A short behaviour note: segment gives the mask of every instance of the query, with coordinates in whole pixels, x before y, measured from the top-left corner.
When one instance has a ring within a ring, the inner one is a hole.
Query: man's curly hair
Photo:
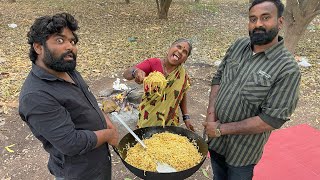
[[[52,35],[58,33],[62,33],[63,29],[66,28],[70,29],[73,33],[76,39],[76,44],[78,41],[78,36],[73,32],[75,31],[79,28],[77,20],[71,15],[67,13],[60,13],[52,16],[43,16],[36,19],[34,23],[30,28],[30,30],[27,34],[28,40],[28,44],[30,44],[29,56],[31,60],[34,64],[36,60],[38,55],[34,49],[33,46],[34,43],[38,43],[45,46],[46,44],[47,39]]]

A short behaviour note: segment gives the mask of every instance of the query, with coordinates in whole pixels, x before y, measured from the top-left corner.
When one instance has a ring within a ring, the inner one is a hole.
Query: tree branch
[[[320,10],[320,2],[319,2],[317,7],[316,10],[316,11]]]
[[[303,21],[304,18],[303,11],[301,8],[302,8],[298,2],[298,1],[291,0],[288,2],[291,2],[292,12],[294,19],[295,22],[299,22]]]
[[[159,1],[157,0],[156,1],[158,12],[159,15],[160,13]]]
[[[320,14],[320,10],[318,10],[314,12],[309,14],[306,18],[308,19],[311,18],[311,20],[315,17]]]
[[[307,0],[309,1],[304,1],[300,6],[302,10],[305,13],[303,13],[305,17],[309,16],[309,14],[313,14],[311,13],[315,12],[319,5],[319,0]]]

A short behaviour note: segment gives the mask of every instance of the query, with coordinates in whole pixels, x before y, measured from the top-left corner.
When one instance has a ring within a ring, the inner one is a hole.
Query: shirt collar
[[[33,74],[34,74],[41,79],[46,80],[53,81],[60,80],[60,79],[53,75],[47,72],[43,69],[36,65],[37,64],[32,63],[32,70],[31,70]]]
[[[269,59],[273,59],[280,50],[281,52],[284,47],[284,41],[282,37],[280,36],[278,36],[278,43],[277,43],[269,48],[264,52],[267,58]]]
[[[263,52],[261,52],[259,53],[264,53],[268,59],[273,59],[273,58],[276,54],[277,52],[281,51],[284,47],[284,42],[283,37],[279,36],[278,37],[278,42]],[[253,52],[251,46],[252,48],[251,42],[249,42],[249,46],[252,52]],[[258,52],[257,54],[259,54]]]

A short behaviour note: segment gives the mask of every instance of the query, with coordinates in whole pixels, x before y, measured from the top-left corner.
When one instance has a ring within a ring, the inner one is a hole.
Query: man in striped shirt
[[[248,28],[250,37],[240,39],[230,46],[224,58],[212,80],[211,92],[207,112],[207,119],[203,124],[209,137],[209,148],[214,176],[214,180],[243,180],[252,179],[254,166],[256,165],[262,156],[263,148],[269,137],[272,130],[279,128],[287,121],[293,112],[297,104],[299,87],[301,76],[298,65],[291,54],[284,46],[283,38],[278,35],[278,31],[282,28],[283,20],[282,14],[284,7],[280,0],[254,0],[249,9],[249,19]]]

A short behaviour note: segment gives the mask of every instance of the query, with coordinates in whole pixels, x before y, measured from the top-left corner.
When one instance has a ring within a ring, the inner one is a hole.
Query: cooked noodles
[[[178,171],[186,170],[200,163],[202,156],[199,152],[195,142],[190,142],[187,137],[182,136],[168,132],[153,134],[151,138],[143,140],[147,147],[147,149],[143,148],[139,142],[134,146],[128,149],[127,153],[127,157],[125,159],[126,162],[135,167],[147,171],[151,171],[156,172],[156,162],[166,163],[170,165]]]
[[[166,87],[167,81],[162,73],[155,71],[156,72],[152,72],[144,79],[143,83],[144,85],[144,89],[148,91],[151,94],[156,93],[160,96],[161,96],[165,87]]]

